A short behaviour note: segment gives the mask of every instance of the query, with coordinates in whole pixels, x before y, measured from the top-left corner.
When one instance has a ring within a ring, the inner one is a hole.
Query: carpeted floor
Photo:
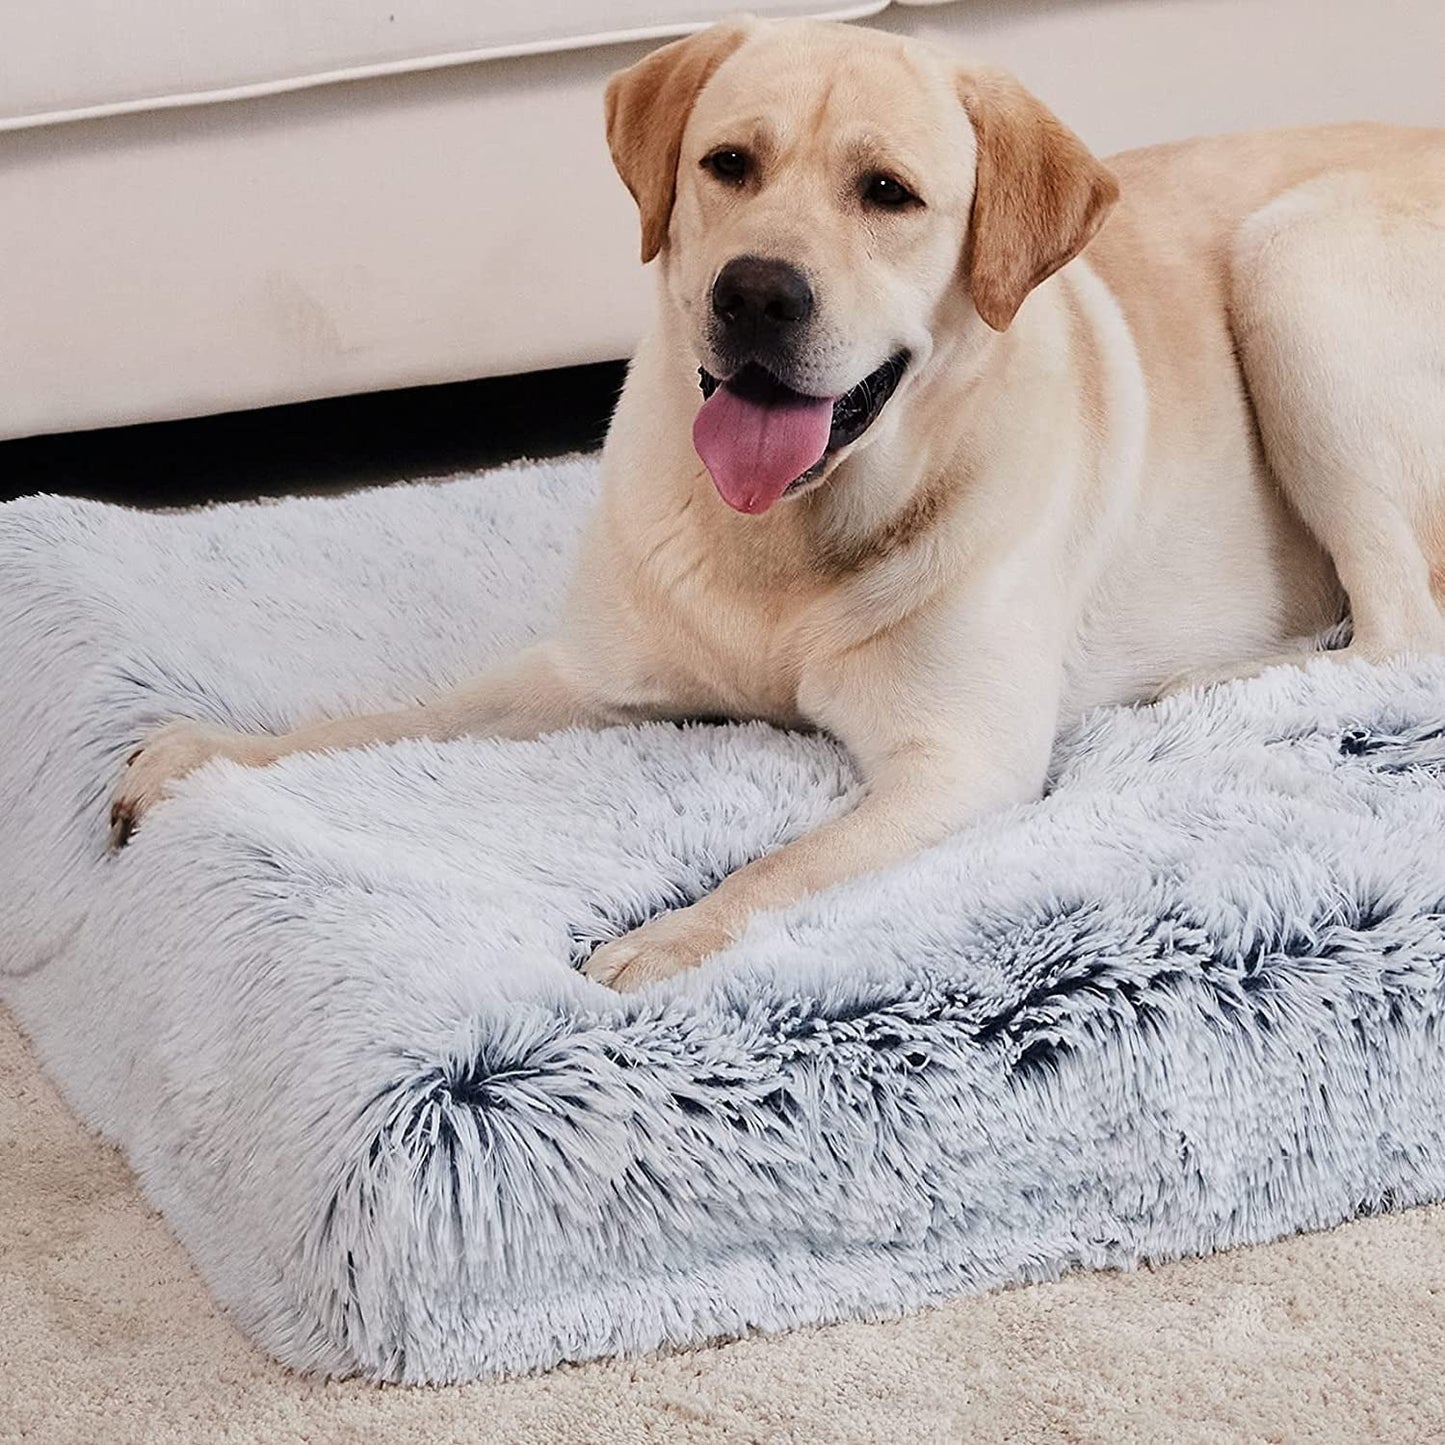
[[[838,1326],[627,1363],[604,1363],[501,1384],[414,1390],[300,1380],[253,1351],[216,1311],[181,1250],[143,1201],[117,1152],[87,1136],[69,1114],[8,1016],[0,1014],[0,1441],[69,1445],[330,1442],[526,1442],[531,1445],[625,1442],[949,1441],[1421,1441],[1445,1437],[1445,1207],[1366,1220],[1329,1233],[1128,1275],[1082,1274],[1056,1284],[995,1294],[883,1324]]]

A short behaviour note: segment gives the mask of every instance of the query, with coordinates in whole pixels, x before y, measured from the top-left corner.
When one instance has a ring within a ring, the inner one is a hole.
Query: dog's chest
[[[697,607],[674,603],[667,624],[669,645],[662,650],[670,676],[670,688],[692,710],[738,718],[758,718],[788,727],[804,722],[798,711],[799,664],[793,623],[732,599],[712,599],[710,605]]]
[[[802,724],[797,701],[803,661],[799,627],[808,603],[792,588],[770,584],[760,575],[749,586],[745,568],[719,566],[696,548],[680,541],[675,547],[659,550],[639,572],[632,613],[640,629],[648,676],[669,709],[685,713],[761,719],[785,726]]]

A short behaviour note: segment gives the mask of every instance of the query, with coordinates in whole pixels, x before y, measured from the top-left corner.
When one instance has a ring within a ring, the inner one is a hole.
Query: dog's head
[[[663,47],[612,79],[607,92],[607,131],[614,162],[641,210],[643,261],[662,255],[664,293],[701,368],[704,403],[694,427],[695,444],[726,501],[743,512],[759,512],[820,482],[840,457],[872,440],[895,392],[923,370],[943,337],[982,321],[997,331],[1007,328],[1028,292],[1078,253],[1095,232],[1118,194],[1114,180],[1074,135],[1010,76],[967,66],[930,47],[843,25],[744,19]]]

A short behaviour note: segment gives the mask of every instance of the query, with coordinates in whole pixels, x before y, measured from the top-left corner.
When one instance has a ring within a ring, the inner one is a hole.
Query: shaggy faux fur
[[[757,727],[635,728],[508,743],[409,744],[198,774],[114,857],[104,850],[107,792],[125,756],[152,725],[181,714],[257,728],[428,693],[546,627],[595,479],[578,461],[442,486],[161,518],[45,498],[0,508],[0,988],[81,1116],[121,1144],[143,1184],[244,1329],[293,1366],[403,1380],[449,1380],[915,1305],[950,1293],[1252,1241],[1445,1194],[1442,962],[1445,958],[1445,666],[1383,672],[1328,662],[1155,708],[1097,713],[1060,742],[1048,799],[987,822],[909,864],[759,920],[736,946],[693,975],[619,998],[575,972],[587,950],[845,806],[855,779],[831,743]]]

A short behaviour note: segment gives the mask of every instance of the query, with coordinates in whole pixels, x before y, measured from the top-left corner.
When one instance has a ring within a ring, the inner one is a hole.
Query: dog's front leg
[[[249,766],[265,766],[293,753],[341,750],[406,739],[446,740],[473,735],[525,739],[569,727],[600,727],[632,717],[601,698],[556,642],[533,646],[437,698],[415,706],[385,712],[316,722],[283,734],[248,734],[191,721],[175,721],[152,734],[130,757],[113,793],[110,821],[112,845],[122,846],[143,814],[162,798],[173,783],[213,759],[224,758]]]
[[[904,860],[997,808],[1037,797],[1042,789],[1058,714],[1059,668],[1027,663],[1015,654],[961,668],[970,697],[939,700],[935,675],[911,680],[894,675],[857,705],[841,704],[824,724],[847,745],[864,774],[868,791],[857,808],[730,875],[710,894],[689,907],[662,914],[631,933],[596,950],[583,969],[590,978],[627,992],[694,966],[739,937],[754,912],[785,907],[813,893]]]

